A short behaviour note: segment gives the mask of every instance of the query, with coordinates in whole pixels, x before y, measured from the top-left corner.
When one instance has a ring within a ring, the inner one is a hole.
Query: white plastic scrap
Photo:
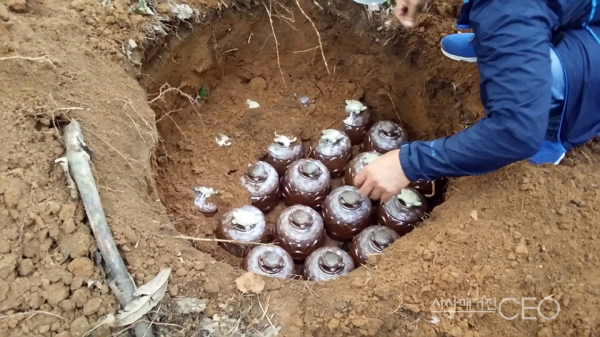
[[[167,288],[171,268],[166,268],[161,271],[154,279],[138,288],[133,294],[134,300],[128,304],[114,316],[109,314],[102,323],[110,327],[119,327],[132,324],[147,313],[162,300]]]
[[[354,114],[358,114],[366,110],[368,108],[359,101],[355,100],[346,100],[346,105],[345,109],[347,113]]]
[[[322,133],[321,140],[325,142],[332,143],[336,143],[341,140],[344,136],[343,135],[339,130],[333,129],[327,129],[322,131]]]
[[[441,320],[440,319],[438,316],[432,316],[431,319],[428,319],[428,322],[434,325],[435,325],[439,324]]]
[[[148,6],[146,0],[139,0],[138,4],[133,4],[135,5],[131,6],[130,10],[137,11],[143,14],[147,15],[151,15],[153,16],[157,14],[149,7]]]
[[[192,8],[189,5],[185,4],[170,4],[170,8],[172,13],[180,20],[185,20],[189,19],[193,16],[194,12]]]
[[[401,191],[397,196],[397,198],[403,201],[407,207],[420,206],[422,205],[421,201],[419,197],[416,193],[409,189],[404,188]]]
[[[245,228],[251,227],[261,221],[261,218],[256,213],[243,209],[235,209],[232,213],[232,223],[239,225]]]
[[[215,140],[219,146],[223,147],[227,147],[231,146],[232,143],[230,138],[227,135],[223,134],[219,134],[219,136],[215,138]]]
[[[211,196],[219,193],[218,192],[218,191],[210,187],[196,187],[193,189],[195,193],[194,205],[196,206],[202,211],[205,205],[206,200]]]
[[[178,308],[178,312],[182,314],[196,313],[200,313],[204,311],[209,301],[206,299],[202,299],[187,297],[184,298],[176,299],[176,301]]]
[[[248,99],[247,98],[246,103],[250,109],[260,108],[258,107],[260,107],[259,103],[258,103],[255,101]]]
[[[274,140],[275,143],[287,148],[288,147],[298,139],[295,137],[290,137],[283,135],[278,135],[276,131],[274,134],[275,135]]]

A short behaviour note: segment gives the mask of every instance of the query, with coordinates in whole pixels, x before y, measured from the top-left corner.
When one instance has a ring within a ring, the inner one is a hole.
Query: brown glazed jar
[[[444,188],[448,181],[445,177],[434,181],[420,180],[410,183],[409,187],[413,188],[419,192],[426,198],[433,198],[438,197],[442,193]]]
[[[272,245],[260,245],[262,246],[257,246],[251,250],[243,261],[241,268],[259,275],[276,278],[287,279],[292,278],[295,273],[295,266],[291,257],[285,250],[280,247]]]
[[[352,186],[342,186],[332,191],[330,195],[326,198],[323,204],[323,217],[325,224],[326,231],[332,239],[339,241],[349,241],[364,229],[370,225],[370,218],[372,210],[372,204],[370,199],[362,197],[356,187]]]
[[[279,177],[275,169],[269,164],[263,161],[259,161],[249,166],[246,172],[241,178],[241,184],[250,194],[252,204],[263,212],[267,212],[277,206],[280,192],[279,181]]]
[[[386,202],[379,205],[377,212],[377,224],[388,227],[394,230],[398,235],[402,236],[413,230],[415,225],[422,220],[427,213],[428,205],[424,197],[414,189],[408,187],[401,190],[401,192]]]
[[[200,213],[207,217],[213,217],[217,213],[218,209],[217,205],[209,200],[212,195],[218,194],[218,192],[212,188],[208,187],[197,187],[193,189],[195,195],[194,202],[195,205],[198,209]]]
[[[393,230],[387,227],[377,225],[375,226],[371,226],[365,229],[358,235],[354,238],[350,246],[349,254],[351,255],[356,265],[359,266],[367,263],[369,255],[379,254],[386,248],[399,238],[399,235]]]
[[[290,164],[302,157],[302,146],[300,142],[296,142],[297,138],[279,135],[275,134],[274,142],[267,147],[267,154],[265,161],[274,167],[280,177],[284,175]]]
[[[353,260],[348,253],[337,247],[323,247],[316,250],[307,257],[304,267],[304,277],[309,280],[316,281],[326,281],[335,279],[352,271],[355,267]]]
[[[316,209],[320,208],[323,201],[329,192],[331,180],[329,171],[324,164],[314,159],[300,159],[290,165],[284,177],[282,192],[285,201],[288,206],[299,205],[304,205]]]
[[[359,101],[355,100],[346,100],[346,105],[345,110],[348,116],[343,120],[346,133],[350,139],[352,145],[357,145],[361,143],[368,130],[372,124],[370,113],[366,106]]]
[[[343,180],[345,185],[353,185],[354,179],[358,174],[364,167],[378,158],[381,154],[377,152],[373,151],[367,152],[362,152],[352,159],[346,168]]]
[[[226,251],[237,257],[244,257],[255,245],[244,244],[245,242],[262,243],[266,242],[268,237],[265,218],[262,212],[254,206],[250,205],[246,205],[232,210],[224,214],[221,222],[217,227],[215,234],[218,239],[227,240],[234,240],[238,243],[222,242],[219,243]]]
[[[335,129],[328,129],[323,131],[316,143],[311,147],[310,157],[318,160],[324,164],[330,172],[332,177],[340,177],[343,173],[344,169],[350,160],[352,153],[350,138],[343,132]]]
[[[369,129],[363,143],[364,151],[375,151],[382,154],[400,148],[403,143],[407,140],[407,136],[406,132],[401,125],[395,122],[385,120],[387,121],[381,121],[375,124]]]
[[[307,256],[316,249],[325,245],[326,237],[323,220],[320,214],[311,208],[303,205],[297,205],[287,208],[282,212],[274,229],[274,239],[275,243],[289,253],[292,258],[295,262],[301,262],[305,260]]]

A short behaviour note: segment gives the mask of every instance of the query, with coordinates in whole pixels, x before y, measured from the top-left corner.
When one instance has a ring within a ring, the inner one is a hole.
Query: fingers
[[[406,5],[404,1],[397,1],[394,10],[394,14],[397,20],[402,23],[404,15],[404,14],[406,11]]]
[[[382,196],[384,193],[384,191],[382,189],[378,188],[374,188],[371,193],[371,194],[370,198],[374,200],[379,200]]]
[[[373,190],[375,186],[374,182],[371,180],[367,179],[367,181],[360,187],[359,192],[363,197],[370,197]]]
[[[353,182],[355,186],[359,188],[363,185],[367,178],[368,177],[367,170],[364,169],[356,175]]]
[[[426,2],[425,0],[398,0],[394,12],[396,17],[404,27],[408,28],[412,28],[416,26],[417,17],[424,6]]]
[[[416,20],[419,13],[419,7],[420,1],[414,1],[414,0],[408,2],[404,19],[403,25],[408,28],[413,28],[416,24]]]

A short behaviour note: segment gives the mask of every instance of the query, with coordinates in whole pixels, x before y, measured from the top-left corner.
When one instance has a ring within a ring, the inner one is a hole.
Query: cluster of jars
[[[217,238],[229,241],[220,243],[224,249],[235,256],[243,257],[242,268],[266,276],[282,278],[290,278],[298,274],[309,280],[322,281],[333,279],[352,271],[355,267],[366,263],[370,255],[380,253],[397,239],[411,231],[428,213],[428,199],[440,193],[441,187],[434,182],[424,181],[415,182],[386,203],[378,203],[362,196],[353,184],[354,177],[368,164],[384,153],[399,148],[408,137],[401,124],[391,121],[372,122],[368,109],[359,101],[347,101],[346,109],[345,130],[328,129],[323,131],[304,159],[302,144],[292,137],[276,136],[273,143],[268,146],[266,158],[249,166],[241,182],[250,194],[252,204],[231,210],[224,215],[216,233]],[[278,205],[281,196],[288,207],[282,212],[274,226],[267,226],[265,214]],[[327,236],[336,241],[349,244],[348,252],[336,246],[326,245]],[[332,190],[331,180],[342,176],[344,185]],[[364,151],[352,159],[352,146],[361,144]],[[272,241],[274,245],[255,245]],[[297,272],[296,265],[303,265],[302,270]]]

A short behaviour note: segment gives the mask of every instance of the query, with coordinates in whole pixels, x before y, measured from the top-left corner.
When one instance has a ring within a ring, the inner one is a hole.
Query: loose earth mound
[[[414,139],[431,139],[459,132],[481,117],[476,67],[442,59],[436,45],[441,37],[454,32],[453,23],[460,2],[438,1],[428,8],[415,31],[399,30],[389,15],[368,12],[353,2],[299,1],[312,26],[294,1],[266,3],[182,1],[197,10],[196,17],[179,23],[167,1],[147,2],[156,15],[142,15],[130,8],[134,1],[57,1],[11,0],[0,5],[0,103],[3,118],[0,147],[0,334],[11,336],[81,336],[96,326],[102,315],[118,310],[115,297],[92,260],[96,246],[81,203],[70,198],[61,169],[52,162],[64,154],[59,123],[73,117],[82,124],[87,142],[94,152],[93,168],[104,207],[117,244],[137,285],[147,282],[164,267],[173,267],[167,298],[149,315],[163,334],[189,336],[207,332],[255,335],[281,327],[280,336],[394,336],[417,335],[464,336],[593,336],[598,334],[600,228],[597,221],[600,202],[599,145],[593,142],[572,151],[559,167],[534,167],[522,162],[487,176],[451,180],[447,202],[435,209],[430,220],[388,248],[375,262],[331,283],[268,280],[258,295],[241,293],[235,279],[243,273],[213,243],[179,239],[180,234],[210,239],[217,217],[209,221],[196,212],[191,187],[209,185],[222,192],[220,208],[226,209],[248,203],[247,194],[239,187],[239,176],[246,165],[262,156],[275,131],[299,133],[305,142],[315,138],[320,130],[337,125],[346,99],[363,98],[379,119],[401,119]],[[447,299],[468,300],[496,299],[495,308],[507,297],[500,311],[507,318],[521,313],[521,307],[536,307],[545,297],[539,311],[525,308],[525,315],[536,319],[505,319],[498,313],[473,313],[477,305],[439,308]],[[177,313],[174,303],[182,297],[206,298],[204,313]],[[214,139],[220,132],[232,137],[232,147],[218,147]],[[305,108],[297,99],[304,94],[316,102]],[[260,103],[260,109],[246,109],[247,98]],[[92,333],[100,337],[111,333],[102,326]]]

